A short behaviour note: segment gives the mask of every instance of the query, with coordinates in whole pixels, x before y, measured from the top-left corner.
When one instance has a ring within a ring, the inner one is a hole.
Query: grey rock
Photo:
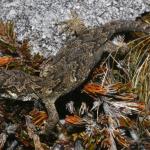
[[[4,20],[13,20],[16,25],[16,29],[18,36],[18,40],[22,40],[24,38],[29,38],[32,46],[33,52],[39,52],[46,56],[52,54],[56,54],[56,53],[62,45],[65,39],[65,36],[59,34],[59,28],[55,24],[70,18],[69,13],[70,15],[70,10],[76,10],[79,15],[84,21],[86,25],[91,26],[103,24],[111,20],[124,19],[132,19],[142,13],[146,11],[150,11],[150,0],[71,0],[73,1],[67,0],[0,0],[0,18]]]

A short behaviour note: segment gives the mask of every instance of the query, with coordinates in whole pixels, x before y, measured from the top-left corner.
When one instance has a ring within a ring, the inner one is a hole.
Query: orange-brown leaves
[[[87,93],[90,94],[97,95],[95,94],[106,95],[107,91],[107,89],[102,86],[98,84],[90,83],[89,83],[85,85],[83,90]]]
[[[132,89],[132,88],[130,83],[124,84],[121,83],[111,84],[107,86],[103,86],[99,84],[93,83],[89,83],[85,85],[83,89],[83,91],[90,95],[90,94],[92,95],[96,95],[111,96],[114,98],[119,99],[124,101],[125,100],[133,100],[137,99],[137,95],[133,93],[128,93],[128,90]]]
[[[30,117],[31,115],[33,124],[40,127],[41,126],[45,123],[43,122],[48,119],[48,114],[47,116],[46,112],[42,111],[39,111],[35,109],[30,112]]]
[[[16,34],[14,30],[14,26],[13,22],[9,21],[6,22],[0,21],[0,52],[2,55],[3,56],[10,56],[8,57],[4,57],[0,58],[0,67],[4,65],[8,65],[7,68],[8,69],[13,69],[22,70],[27,73],[30,74],[35,75],[39,75],[39,68],[44,59],[41,55],[37,54],[33,55],[31,55],[31,52],[29,42],[27,39],[25,39],[21,42],[17,42],[16,38]],[[17,58],[17,61],[13,61]],[[10,62],[15,62],[13,63],[9,64],[11,63]]]
[[[25,60],[31,61],[31,57],[32,57],[29,46],[29,42],[26,38],[24,41],[23,39],[23,42],[20,46],[18,52],[20,56],[21,57]]]
[[[72,116],[68,116],[65,118],[65,122],[68,124],[77,125],[81,125],[85,124],[85,121],[80,117],[76,115]]]
[[[9,65],[8,64],[15,61],[15,58],[11,57],[3,56],[5,57],[0,57],[0,67],[5,65]]]
[[[120,130],[115,130],[113,131],[114,137],[120,145],[125,146],[123,147],[128,147],[129,145],[128,141],[123,137],[119,131]]]
[[[14,31],[14,23],[12,21],[8,21],[6,22],[0,21],[0,39],[4,40],[5,41],[10,44],[15,44],[16,40],[16,33]]]

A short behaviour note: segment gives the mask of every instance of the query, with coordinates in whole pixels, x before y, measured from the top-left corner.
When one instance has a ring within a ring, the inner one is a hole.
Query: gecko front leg
[[[52,132],[52,130],[56,127],[56,123],[57,124],[59,120],[59,116],[55,106],[55,101],[58,100],[54,97],[48,97],[50,98],[43,99],[43,101],[45,105],[47,111],[48,117],[48,119],[46,125],[46,133]]]

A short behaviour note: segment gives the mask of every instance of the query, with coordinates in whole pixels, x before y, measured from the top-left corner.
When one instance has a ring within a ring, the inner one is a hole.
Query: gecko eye
[[[50,94],[51,94],[53,90],[51,89],[46,89],[45,93],[49,95]]]
[[[8,90],[11,91],[13,93],[17,93],[19,91],[14,87],[12,87]]]

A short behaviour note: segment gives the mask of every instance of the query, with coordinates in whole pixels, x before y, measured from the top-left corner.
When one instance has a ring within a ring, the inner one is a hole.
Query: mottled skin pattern
[[[37,100],[38,100],[40,96],[40,92],[37,93],[36,91],[40,91],[43,83],[42,79],[40,78],[33,77],[21,71],[17,70],[0,70],[0,97],[3,98],[8,98],[20,100],[24,101]]]
[[[96,64],[100,61],[102,53],[105,51],[114,51],[118,48],[109,40],[114,33],[124,31],[143,31],[149,34],[149,26],[144,25],[140,22],[132,21],[115,21],[104,25],[100,27],[96,27],[91,29],[87,28],[81,30],[75,33],[77,37],[65,43],[64,46],[55,57],[51,57],[46,60],[41,66],[41,70],[40,77],[33,77],[26,74],[20,71],[13,70],[9,71],[3,70],[0,71],[0,97],[11,98],[24,101],[29,100],[36,100],[41,99],[46,106],[49,117],[48,122],[48,126],[50,130],[55,126],[59,119],[54,103],[60,97],[76,88],[83,83],[88,76],[90,72]]]

